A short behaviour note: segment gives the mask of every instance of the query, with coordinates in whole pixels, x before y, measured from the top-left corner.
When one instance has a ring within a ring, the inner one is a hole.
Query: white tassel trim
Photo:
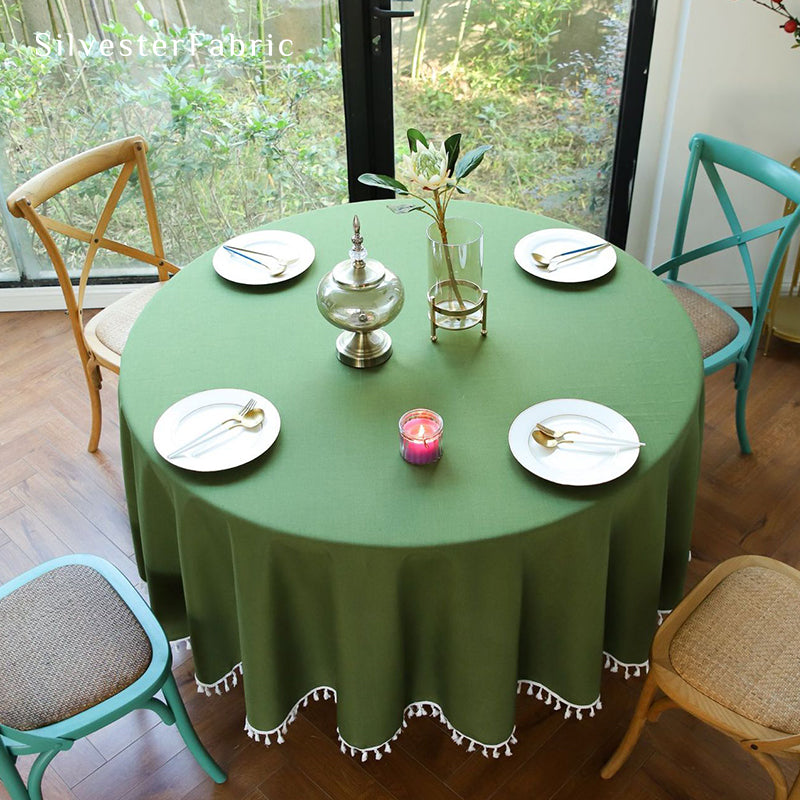
[[[444,725],[450,733],[452,741],[459,746],[466,745],[468,753],[479,749],[484,757],[498,758],[502,755],[508,756],[512,755],[511,745],[517,742],[514,728],[507,739],[497,744],[487,744],[474,739],[461,732],[451,724],[438,704],[430,701],[420,701],[409,704],[404,710],[402,724],[391,738],[376,747],[364,748],[357,748],[348,743],[342,736],[337,727],[337,734],[341,751],[354,757],[359,756],[362,763],[373,757],[379,761],[385,753],[391,753],[391,742],[395,741],[407,725],[407,717],[413,717],[430,716]]]
[[[341,752],[348,753],[364,762],[371,757],[378,761],[386,754],[391,753],[391,745],[408,725],[407,718],[413,717],[430,716],[442,723],[449,731],[453,742],[460,746],[466,746],[467,752],[479,751],[486,759],[512,755],[511,745],[516,744],[515,727],[507,739],[497,744],[487,744],[474,739],[461,732],[451,724],[438,704],[430,701],[418,701],[410,704],[404,709],[401,727],[388,740],[374,747],[358,748],[346,742],[337,727],[337,736]],[[245,718],[244,729],[249,737],[268,746],[274,743],[282,744],[289,727],[297,717],[301,706],[306,707],[310,700],[330,699],[337,700],[336,689],[323,685],[310,690],[295,704],[281,724],[270,730],[257,729]],[[570,702],[540,683],[528,680],[518,680],[516,693],[521,694],[524,690],[527,695],[534,695],[556,711],[563,711],[566,719],[575,716],[580,721],[586,712],[590,718],[603,708],[600,696],[591,704],[579,705]],[[636,663],[626,663],[617,659],[608,652],[604,652],[606,668],[615,673],[624,668],[626,679],[633,675],[638,676],[649,670],[649,662]],[[213,684],[204,684],[197,680],[198,691],[210,695],[212,691],[221,694],[221,687],[228,691],[228,679],[235,686],[237,682],[236,673],[242,674],[242,665],[238,664],[225,676]]]
[[[402,725],[388,740],[374,747],[364,748],[355,747],[346,741],[337,727],[337,736],[341,753],[347,753],[363,762],[371,758],[379,761],[384,755],[392,752],[391,743],[395,741],[407,725],[406,717],[430,716],[440,721],[450,732],[452,740],[459,745],[468,745],[467,749],[471,752],[479,748],[485,757],[499,758],[501,755],[512,756],[511,745],[517,742],[514,732],[505,740],[498,744],[487,744],[471,738],[454,728],[447,719],[439,705],[432,702],[422,701],[409,704],[404,710]],[[281,724],[270,730],[256,729],[246,718],[244,728],[249,737],[266,745],[283,743],[289,727],[297,717],[301,706],[306,707],[310,699],[337,699],[337,693],[332,687],[320,686],[310,691],[298,701]]]
[[[187,650],[192,651],[191,640],[189,636],[183,638],[170,641],[170,645],[175,653],[179,652],[182,645]]]
[[[332,687],[322,686],[313,689],[297,701],[281,724],[270,730],[263,730],[255,728],[246,717],[244,727],[248,736],[258,742],[263,738],[265,746],[272,744],[274,739],[275,743],[282,744],[289,727],[297,717],[301,706],[306,707],[310,699],[332,699],[336,702],[337,696],[336,692]]]
[[[223,688],[226,693],[238,685],[238,680],[237,673],[242,676],[242,662],[236,665],[232,669],[216,682],[209,684],[204,683],[195,676],[195,680],[197,687],[197,692],[209,696],[213,693],[221,696]]]
[[[600,696],[592,703],[585,705],[579,705],[568,702],[564,698],[550,690],[544,685],[534,681],[526,680],[518,680],[517,693],[522,694],[524,689],[527,695],[532,696],[537,688],[535,696],[537,700],[544,700],[546,705],[552,705],[554,711],[561,711],[563,706],[565,720],[574,714],[578,720],[582,720],[585,712],[591,717],[595,716],[596,710],[602,710],[602,705]]]
[[[644,671],[645,675],[649,670],[649,660],[638,663],[629,663],[623,662],[616,658],[608,652],[604,651],[605,660],[604,667],[614,673],[619,672],[620,668],[624,668],[624,675],[626,680],[633,676],[640,677]]]

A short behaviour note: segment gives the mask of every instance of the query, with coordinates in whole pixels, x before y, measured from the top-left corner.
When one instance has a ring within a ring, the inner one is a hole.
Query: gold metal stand
[[[429,309],[429,316],[431,323],[431,342],[437,342],[437,328],[460,331],[469,329],[481,323],[481,336],[487,336],[487,292],[472,282],[457,279],[455,283],[481,293],[480,300],[468,309],[455,309],[442,307],[434,302],[435,290],[428,293]],[[459,318],[463,320],[463,324],[453,327],[437,324],[437,313],[452,319]],[[468,318],[481,311],[480,318],[473,321]]]

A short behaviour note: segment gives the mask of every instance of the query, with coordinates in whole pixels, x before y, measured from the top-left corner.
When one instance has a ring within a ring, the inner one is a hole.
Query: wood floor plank
[[[42,795],[45,800],[78,800],[70,788],[62,779],[54,769],[47,769],[44,774],[42,781]],[[27,783],[29,772],[34,760],[34,756],[23,756],[18,759],[17,768],[24,781]],[[9,800],[9,796],[5,789],[0,784],[0,800]]]
[[[105,760],[111,759],[154,727],[159,723],[159,718],[154,712],[143,709],[136,709],[124,717],[101,729],[89,735],[88,739]]]
[[[0,529],[8,540],[14,542],[34,564],[71,554],[73,551],[40,520],[26,504],[19,509],[0,520]]]
[[[35,566],[38,562],[34,561],[29,557],[13,542],[10,541],[0,547],[0,580],[4,583],[22,573]]]
[[[58,451],[51,445],[46,445],[31,452],[25,459],[41,475],[72,505],[87,518],[126,555],[132,555],[133,549],[129,521],[125,505],[120,503],[92,479],[92,471],[81,469],[75,460]]]
[[[3,449],[4,462],[0,469],[0,493],[4,492],[36,473],[36,468],[30,465],[24,458],[20,458],[13,461],[6,461],[6,453]]]
[[[76,741],[68,751],[59,754],[50,767],[61,777],[67,786],[72,787],[83,780],[104,764],[106,760],[87,737]]]
[[[138,579],[136,571],[131,569],[131,562],[121,550],[103,534],[104,533],[82,514],[57,491],[44,476],[37,474],[16,485],[11,491],[14,495],[28,506],[58,537],[74,553],[92,553],[107,559],[121,570],[132,582]]]
[[[270,800],[335,800],[335,796],[332,796],[313,783],[303,772],[290,765],[285,765],[259,785],[260,791]]]
[[[8,490],[0,492],[0,521],[7,515],[24,507],[24,504]],[[0,546],[8,540],[6,539],[0,538]]]
[[[110,797],[121,798],[138,787],[153,773],[184,749],[183,741],[174,726],[169,726],[159,723],[118,754],[106,762],[72,789],[78,800],[109,800]]]
[[[146,776],[144,780],[124,795],[122,800],[170,800],[170,798],[181,797],[202,783],[208,781],[208,777],[188,750],[184,748],[166,763]]]

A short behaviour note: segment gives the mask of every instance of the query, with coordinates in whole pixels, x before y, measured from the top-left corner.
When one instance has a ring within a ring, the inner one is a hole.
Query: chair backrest
[[[160,281],[179,269],[165,259],[161,236],[146,159],[147,146],[142,136],[133,136],[102,145],[53,165],[24,183],[9,195],[7,203],[10,213],[29,222],[43,243],[52,262],[64,296],[70,316],[80,324],[84,297],[90,271],[99,250],[106,249],[157,267]],[[66,189],[98,174],[116,168],[121,167],[98,221],[91,232],[40,214],[36,209]],[[104,237],[122,193],[135,169],[137,171],[152,247],[152,253]],[[62,252],[52,237],[51,230],[88,244],[80,276],[76,298]]]
[[[745,350],[755,347],[763,323],[767,305],[779,267],[794,234],[800,225],[800,174],[784,164],[746,147],[704,134],[695,134],[690,143],[690,158],[679,210],[671,258],[655,270],[659,274],[667,272],[671,279],[677,279],[679,266],[727,249],[737,248],[747,279],[753,311],[751,335]],[[719,173],[719,165],[773,189],[793,203],[793,207],[779,218],[746,230],[742,227],[729,194]],[[731,235],[686,252],[684,246],[699,166],[702,165],[730,228]],[[760,290],[756,281],[748,242],[776,232],[780,232],[769,259]]]

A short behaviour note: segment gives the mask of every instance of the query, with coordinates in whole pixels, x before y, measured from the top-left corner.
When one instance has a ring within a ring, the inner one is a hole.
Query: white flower
[[[407,177],[408,181],[419,189],[432,191],[444,188],[449,185],[455,185],[455,181],[452,177],[448,178],[447,171],[448,158],[443,142],[438,149],[431,143],[427,147],[418,142],[416,151],[403,157],[400,165],[400,172]]]

